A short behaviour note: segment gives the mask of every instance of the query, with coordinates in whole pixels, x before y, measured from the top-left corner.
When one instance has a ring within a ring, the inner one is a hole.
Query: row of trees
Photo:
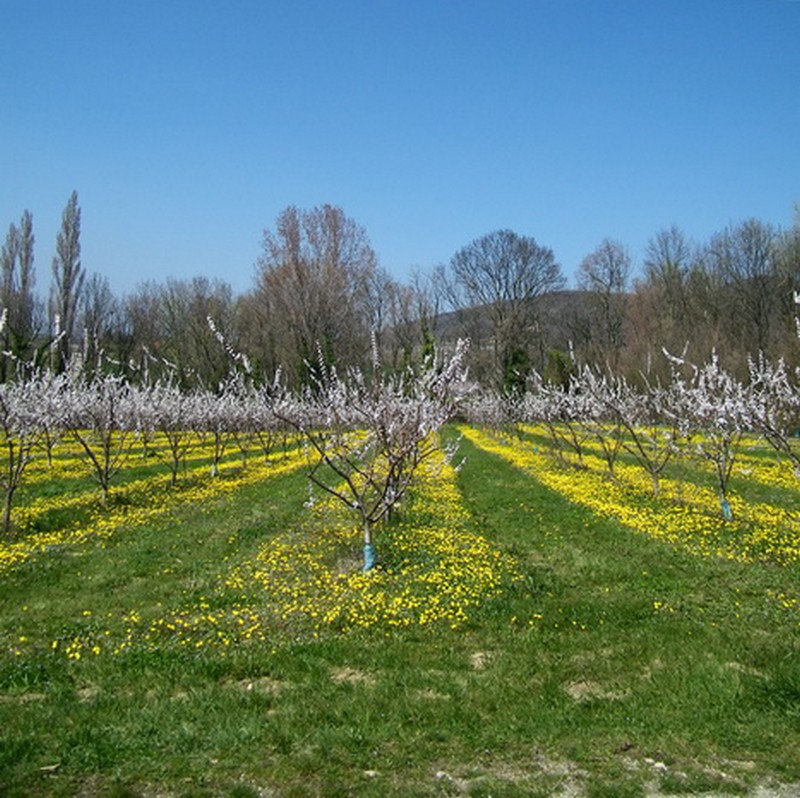
[[[581,466],[589,449],[602,457],[613,480],[619,459],[624,452],[646,472],[657,496],[665,467],[674,457],[697,457],[713,466],[725,519],[733,518],[727,490],[742,434],[758,432],[796,473],[800,473],[800,372],[762,356],[749,362],[749,376],[740,380],[714,356],[700,365],[664,352],[671,374],[667,384],[643,374],[635,383],[618,372],[584,363],[562,384],[545,381],[535,373],[524,392],[481,391],[465,375],[466,344],[460,340],[449,358],[427,361],[421,368],[388,375],[379,363],[376,344],[370,373],[354,368],[342,371],[328,365],[320,348],[309,386],[290,391],[278,371],[270,382],[253,381],[251,363],[230,348],[221,333],[211,325],[218,345],[232,367],[226,380],[214,389],[181,390],[168,375],[149,382],[131,382],[117,375],[54,373],[51,369],[17,366],[17,378],[0,384],[0,431],[4,460],[0,469],[0,485],[4,493],[3,527],[10,533],[13,500],[29,464],[37,457],[49,459],[57,442],[65,437],[76,442],[107,503],[113,480],[136,445],[147,447],[156,433],[162,436],[160,455],[168,465],[173,487],[189,451],[200,442],[210,451],[211,477],[217,476],[225,451],[238,450],[245,465],[248,453],[256,449],[269,461],[278,438],[293,430],[307,446],[310,480],[355,511],[364,529],[365,569],[375,565],[374,529],[402,499],[421,463],[441,446],[436,432],[454,416],[503,430],[520,423],[541,425],[548,432],[550,449],[559,460]]]
[[[258,373],[271,374],[280,367],[289,386],[307,385],[315,379],[307,364],[316,360],[318,346],[327,365],[370,367],[371,334],[375,334],[385,370],[397,371],[463,336],[473,340],[469,361],[473,375],[486,385],[518,391],[534,369],[554,381],[565,383],[570,373],[569,347],[588,363],[605,364],[630,376],[650,364],[658,364],[665,379],[668,371],[659,355],[662,345],[704,361],[713,349],[722,353],[724,365],[742,377],[750,354],[760,351],[798,363],[800,353],[793,335],[792,292],[800,287],[800,220],[786,232],[754,219],[727,228],[698,245],[675,226],[656,233],[648,243],[638,271],[623,243],[607,238],[577,266],[577,290],[565,291],[566,279],[553,251],[532,238],[505,229],[489,233],[459,249],[447,263],[400,283],[381,268],[365,230],[340,209],[326,204],[309,210],[287,207],[265,233],[252,289],[237,297],[226,282],[204,278],[144,283],[126,297],[115,297],[103,275],[85,273],[80,254],[81,210],[74,192],[65,208],[57,240],[48,302],[36,297],[33,261],[33,221],[27,210],[10,228],[1,252],[0,307],[9,310],[0,347],[25,360],[37,353],[58,373],[69,364],[92,371],[101,361],[128,376],[162,373],[174,363],[176,380],[182,387],[217,385],[229,367],[205,321],[210,314],[227,339],[248,353]]]
[[[89,377],[76,370],[61,372],[18,360],[14,363],[15,379],[0,383],[0,444],[4,461],[0,465],[0,486],[3,491],[2,525],[6,535],[12,533],[12,506],[29,464],[39,457],[52,463],[52,450],[65,438],[75,442],[107,505],[113,482],[136,446],[159,456],[168,465],[173,488],[190,451],[202,443],[210,454],[211,477],[218,477],[221,460],[230,449],[239,450],[244,468],[250,450],[259,450],[268,462],[279,438],[294,430],[305,443],[310,465],[309,480],[357,512],[364,532],[365,571],[377,561],[372,531],[403,498],[419,466],[441,447],[437,432],[454,414],[460,401],[469,390],[464,363],[467,345],[459,341],[448,359],[427,359],[420,368],[387,375],[378,362],[377,346],[373,347],[374,364],[368,375],[356,367],[342,371],[327,364],[319,348],[311,383],[296,391],[289,390],[278,370],[270,382],[254,381],[250,361],[232,349],[211,318],[207,323],[230,366],[228,376],[214,389],[180,389],[172,375],[130,381],[119,375],[96,372]],[[151,446],[156,433],[161,437],[158,452]],[[0,316],[0,332],[7,319]]]
[[[520,423],[538,425],[547,431],[549,449],[559,461],[582,467],[585,454],[591,449],[604,460],[610,478],[616,479],[616,465],[624,452],[648,474],[654,495],[659,494],[661,474],[674,457],[695,457],[713,466],[723,514],[728,521],[733,518],[728,498],[729,482],[741,438],[746,433],[759,433],[780,455],[796,476],[800,474],[800,370],[790,370],[783,360],[771,361],[762,356],[748,363],[748,376],[741,380],[723,366],[715,353],[699,366],[665,351],[661,353],[671,372],[667,384],[643,374],[634,383],[620,373],[586,364],[577,367],[565,384],[544,383],[536,374],[525,392],[511,395],[488,391],[480,394],[467,406],[467,419],[474,423],[507,430]]]
[[[3,351],[10,352],[13,358],[26,358],[35,348],[57,342],[50,350],[51,364],[56,370],[62,370],[70,355],[70,349],[76,333],[76,322],[80,313],[85,323],[92,321],[88,306],[78,308],[83,295],[85,272],[81,263],[80,237],[81,217],[77,192],[72,192],[62,215],[62,224],[56,240],[56,253],[52,262],[52,282],[48,308],[53,335],[49,340],[45,333],[43,304],[35,293],[33,216],[27,210],[23,213],[19,225],[11,224],[0,252],[0,307],[7,312],[2,337]],[[0,377],[7,378],[6,361]]]
[[[664,347],[679,352],[688,343],[690,352],[695,361],[706,360],[715,349],[728,367],[741,376],[746,375],[749,356],[761,352],[798,362],[797,338],[794,334],[794,307],[792,299],[800,281],[800,208],[794,226],[786,232],[753,218],[713,235],[704,245],[692,244],[677,227],[663,231],[651,240],[645,253],[643,278],[635,283],[628,303],[627,334],[624,343],[623,361],[629,370]]]

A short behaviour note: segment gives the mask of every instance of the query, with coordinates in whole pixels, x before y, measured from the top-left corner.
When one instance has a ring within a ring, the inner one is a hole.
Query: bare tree
[[[99,361],[117,325],[118,317],[118,303],[105,276],[93,273],[85,283],[79,306],[79,322],[83,332],[83,361],[88,374],[92,373],[99,365]]]
[[[16,306],[16,270],[19,247],[19,233],[15,225],[11,223],[0,256],[0,310],[3,314],[0,336],[0,348],[3,353],[12,349],[12,335],[9,315]],[[9,362],[8,358],[0,354],[0,367],[2,371],[0,375],[0,381],[4,382],[8,377],[8,370]]]
[[[395,371],[423,362],[426,358],[434,355],[440,302],[441,298],[431,275],[414,270],[409,283],[398,283],[393,281],[386,286],[386,325],[381,348],[386,366]]]
[[[713,237],[708,248],[708,254],[710,266],[727,290],[729,299],[727,332],[730,339],[737,342],[743,354],[750,350],[765,351],[769,345],[778,287],[777,257],[777,234],[774,228],[755,219],[750,219]]]
[[[595,357],[607,360],[612,367],[616,368],[623,343],[623,334],[627,305],[627,291],[631,268],[630,257],[622,244],[605,238],[598,247],[583,260],[579,267],[578,286],[589,293],[593,335],[595,343]]]
[[[534,238],[522,236],[506,229],[493,232],[475,240],[455,253],[451,259],[446,273],[449,301],[455,309],[482,306],[488,315],[491,339],[491,361],[489,369],[494,382],[504,389],[523,382],[530,363],[533,345],[538,335],[536,301],[542,294],[562,288],[565,279],[551,249],[538,245]]]
[[[229,365],[208,325],[207,318],[212,317],[225,335],[230,336],[233,311],[232,289],[228,283],[203,277],[196,277],[187,281],[170,278],[161,289],[159,305],[162,327],[165,337],[160,348],[161,355],[176,365],[180,382],[184,386],[200,383],[215,387],[228,373]]]
[[[646,281],[657,291],[661,312],[671,321],[685,320],[688,310],[687,282],[693,259],[693,247],[679,228],[674,226],[660,231],[648,241],[645,251],[644,265]]]
[[[196,277],[189,280],[169,278],[164,284],[151,281],[142,284],[122,302],[120,327],[124,332],[119,350],[123,363],[131,362],[142,376],[151,381],[165,375],[177,380],[178,386],[184,389],[201,385],[209,387],[218,385],[228,372],[228,363],[207,323],[210,315],[227,337],[231,335],[235,307],[231,285],[221,280]]]
[[[648,241],[644,254],[644,278],[636,282],[629,299],[628,323],[630,332],[625,347],[625,371],[631,376],[644,367],[650,372],[651,378],[670,379],[669,363],[662,356],[662,347],[672,351],[683,351],[685,347],[695,361],[706,360],[714,349],[727,349],[724,329],[728,297],[719,273],[712,268],[708,248],[694,245],[679,228],[674,226],[660,231]]]
[[[255,303],[263,338],[278,362],[285,364],[288,378],[297,384],[307,382],[306,364],[313,361],[319,346],[327,362],[348,365],[362,362],[369,349],[369,332],[373,320],[369,300],[369,289],[375,273],[377,260],[364,229],[337,207],[326,204],[309,210],[288,207],[280,214],[274,231],[265,230],[263,240],[263,254],[259,259]]]
[[[416,319],[414,313],[413,289],[407,285],[394,282],[388,286],[386,297],[386,328],[379,342],[384,362],[393,370],[411,363],[415,347],[418,343],[416,332]]]
[[[396,295],[399,287],[386,270],[381,267],[377,267],[366,276],[365,287],[365,308],[369,326],[379,352],[384,352],[386,345],[386,339],[390,334],[389,326],[393,299]]]
[[[795,334],[796,329],[795,316],[797,309],[793,300],[795,293],[800,291],[800,203],[795,203],[795,217],[791,227],[778,235],[776,260],[779,276],[779,287],[776,308],[778,315],[776,322],[775,338],[782,344],[776,353],[789,357],[793,363],[797,363],[800,345]]]
[[[439,336],[439,322],[440,312],[444,297],[443,283],[437,272],[425,272],[413,270],[410,285],[412,291],[422,353],[422,359],[434,356],[436,343]]]
[[[151,360],[146,353],[151,352],[156,358],[161,355],[161,347],[166,337],[160,312],[160,295],[161,287],[155,281],[146,281],[139,284],[135,290],[121,301],[120,315],[121,319],[116,348],[119,358],[126,368],[132,363],[138,367]]]

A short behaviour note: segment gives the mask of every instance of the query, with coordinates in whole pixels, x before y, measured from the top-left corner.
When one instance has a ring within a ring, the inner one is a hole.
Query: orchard
[[[4,619],[0,635],[0,709],[13,736],[36,723],[38,746],[6,763],[7,778],[32,786],[54,756],[66,765],[53,779],[69,792],[86,772],[113,773],[141,789],[140,755],[114,737],[116,727],[137,747],[152,736],[134,703],[144,701],[158,719],[157,746],[164,748],[197,722],[174,710],[177,700],[212,733],[194,733],[192,751],[164,758],[178,773],[214,758],[247,728],[256,746],[287,746],[286,772],[269,783],[305,783],[298,751],[307,743],[348,760],[351,741],[329,738],[339,713],[358,712],[371,740],[362,767],[382,779],[381,758],[389,758],[407,783],[422,784],[403,761],[434,761],[402,732],[409,718],[423,717],[431,755],[439,761],[456,739],[458,762],[549,725],[554,729],[553,755],[582,763],[586,783],[617,784],[620,776],[599,755],[608,736],[634,735],[643,754],[631,759],[630,783],[647,783],[652,750],[672,750],[666,773],[692,790],[713,784],[751,786],[792,762],[793,733],[774,748],[773,717],[791,715],[796,672],[792,657],[800,624],[798,491],[800,380],[782,361],[752,358],[746,379],[737,378],[714,356],[700,364],[665,351],[669,380],[643,373],[634,378],[573,360],[568,380],[552,381],[533,373],[523,389],[499,394],[468,377],[464,340],[409,368],[389,369],[374,351],[370,369],[331,365],[319,351],[303,388],[291,389],[281,373],[261,374],[210,323],[230,370],[215,386],[181,387],[176,364],[74,363],[59,373],[46,363],[9,358],[0,392],[4,505],[0,566]],[[455,766],[465,784],[542,786],[542,775],[496,776],[492,766]],[[731,711],[761,760],[755,769],[735,765],[737,746],[724,740]],[[249,750],[239,746],[236,761],[247,762],[250,784],[265,777]],[[588,754],[574,753],[577,720],[586,728]],[[262,721],[263,707],[292,717],[287,726]],[[104,725],[103,735],[87,738],[85,712]],[[697,740],[693,754],[667,740],[675,735]],[[57,715],[67,717],[65,731],[45,734]],[[214,768],[215,790],[231,780]],[[330,778],[354,784],[348,769]]]

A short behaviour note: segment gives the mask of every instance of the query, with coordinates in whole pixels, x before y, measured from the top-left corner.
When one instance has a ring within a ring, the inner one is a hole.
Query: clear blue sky
[[[383,265],[397,278],[448,259],[461,246],[489,231],[508,227],[553,248],[567,275],[605,236],[621,240],[638,264],[648,237],[675,222],[697,241],[748,216],[788,227],[800,194],[800,1],[791,0],[495,0],[322,2],[82,0],[0,0],[0,221],[3,231],[28,208],[34,215],[38,285],[47,287],[61,211],[74,188],[80,193],[84,267],[106,275],[119,294],[143,280],[202,275],[225,278],[238,292],[250,287],[262,232],[286,205],[336,204],[365,227]]]

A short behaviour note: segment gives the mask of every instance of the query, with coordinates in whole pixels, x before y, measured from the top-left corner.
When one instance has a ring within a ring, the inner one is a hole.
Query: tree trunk
[[[4,535],[9,536],[11,528],[11,514],[13,494],[13,490],[7,490],[5,496],[3,514],[3,527]]]
[[[365,573],[373,569],[376,563],[376,552],[373,542],[370,524],[368,519],[364,519],[364,561],[363,570]]]

